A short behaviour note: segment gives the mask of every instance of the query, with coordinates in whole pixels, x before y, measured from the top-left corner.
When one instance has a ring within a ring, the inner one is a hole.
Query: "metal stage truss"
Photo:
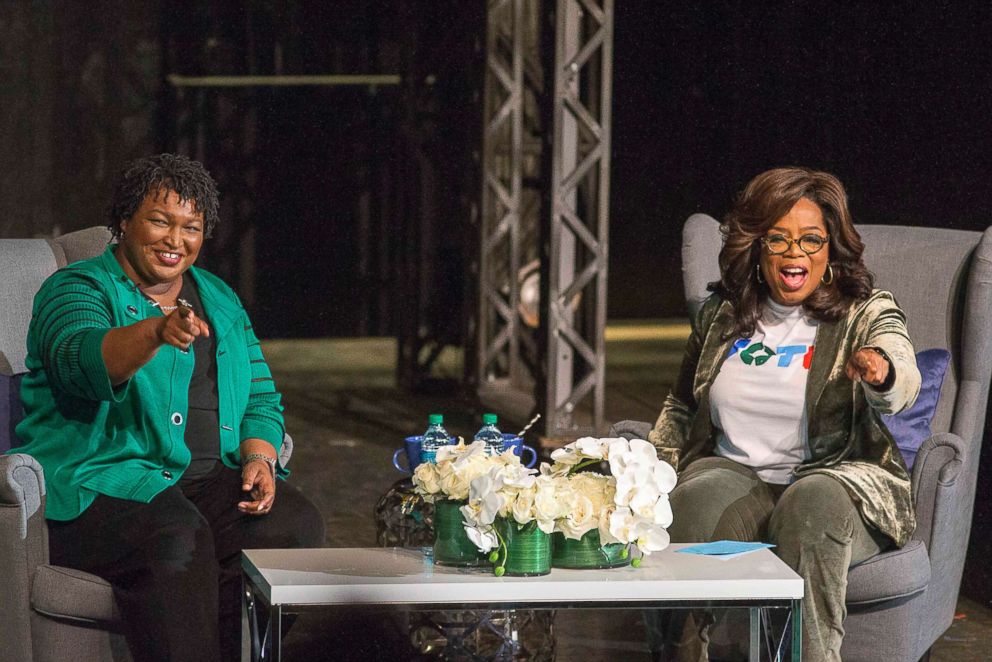
[[[571,436],[598,431],[603,427],[605,376],[605,344],[611,85],[612,80],[613,0],[556,0],[552,13],[550,4],[524,0],[493,0],[488,4],[484,115],[482,205],[476,350],[478,389],[482,401],[517,410],[527,405],[542,414],[547,436]]]

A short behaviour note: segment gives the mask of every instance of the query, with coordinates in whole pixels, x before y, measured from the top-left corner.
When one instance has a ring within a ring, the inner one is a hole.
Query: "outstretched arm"
[[[182,306],[165,316],[146,319],[127,326],[110,329],[104,337],[101,347],[101,351],[111,385],[117,386],[131,378],[139,369],[153,358],[164,343],[185,351],[196,337],[202,335],[209,336],[209,326],[188,307]]]

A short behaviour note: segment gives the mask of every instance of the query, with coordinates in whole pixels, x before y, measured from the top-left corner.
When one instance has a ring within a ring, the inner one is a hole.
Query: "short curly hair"
[[[121,170],[108,212],[109,218],[108,227],[115,239],[120,239],[122,233],[121,224],[132,217],[149,193],[165,190],[177,193],[182,202],[191,201],[196,211],[202,214],[205,227],[205,236],[210,237],[218,219],[219,199],[216,183],[201,163],[181,155],[163,153],[156,155],[139,158],[129,162]]]

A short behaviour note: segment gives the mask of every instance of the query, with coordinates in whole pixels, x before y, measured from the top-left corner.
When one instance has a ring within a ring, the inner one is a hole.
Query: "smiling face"
[[[181,201],[178,194],[170,190],[162,189],[149,193],[132,216],[121,223],[123,233],[116,257],[127,275],[142,288],[172,285],[195,261],[203,242],[204,216],[196,211],[192,200]]]
[[[760,268],[773,300],[783,305],[798,305],[804,302],[820,285],[828,264],[830,248],[829,243],[813,254],[808,254],[800,248],[797,241],[793,241],[784,253],[777,255],[770,254],[766,246],[762,245]],[[788,239],[797,240],[806,235],[816,235],[821,238],[827,237],[828,233],[821,209],[817,204],[806,198],[802,198],[765,233],[765,240],[779,234]]]

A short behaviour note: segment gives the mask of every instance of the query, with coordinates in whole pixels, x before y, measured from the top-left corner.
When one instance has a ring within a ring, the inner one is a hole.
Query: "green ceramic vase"
[[[593,529],[584,534],[580,539],[576,540],[567,538],[560,532],[552,533],[552,566],[556,568],[581,569],[592,569],[613,568],[626,566],[631,563],[630,553],[624,554],[627,546],[621,543],[613,543],[602,546],[598,529]]]
[[[486,558],[470,540],[464,530],[462,514],[459,509],[466,501],[444,500],[439,500],[435,503],[434,518],[434,541],[433,550],[434,562],[439,565],[456,566],[477,566],[486,563]]]
[[[495,565],[504,569],[505,575],[516,576],[535,576],[548,574],[551,570],[551,542],[550,535],[541,531],[533,521],[520,526],[516,521],[504,518],[498,518],[495,523],[498,532],[506,547],[499,547],[499,555]]]

